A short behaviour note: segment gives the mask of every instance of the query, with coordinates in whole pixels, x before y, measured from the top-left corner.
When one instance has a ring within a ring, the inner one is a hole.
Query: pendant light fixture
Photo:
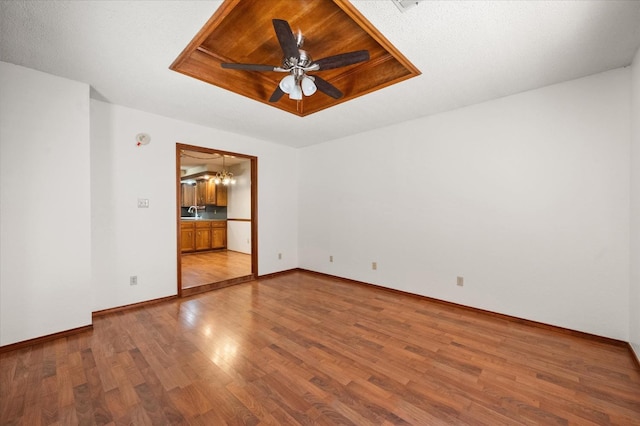
[[[223,164],[221,172],[216,172],[214,179],[215,185],[222,184],[226,186],[231,184],[232,185],[236,183],[236,181],[232,173],[226,170],[225,165],[225,157],[226,156],[222,155]]]

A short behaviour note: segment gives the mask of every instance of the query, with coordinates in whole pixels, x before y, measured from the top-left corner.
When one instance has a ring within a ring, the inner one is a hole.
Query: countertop
[[[228,219],[212,219],[189,217],[181,217],[181,220],[184,221],[225,221]]]

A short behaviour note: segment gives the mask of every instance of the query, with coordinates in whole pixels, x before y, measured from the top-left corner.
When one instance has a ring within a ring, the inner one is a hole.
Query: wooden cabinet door
[[[211,248],[211,229],[196,228],[195,241],[195,251],[202,250],[207,250]]]
[[[189,207],[196,204],[196,188],[193,184],[181,183],[181,207]]]
[[[195,251],[195,228],[192,223],[181,223],[181,252]]]
[[[221,248],[226,248],[226,228],[218,228],[214,227],[213,229],[212,227],[212,238],[211,247],[216,249]]]
[[[213,179],[207,180],[206,199],[205,205],[216,205],[217,202],[216,197],[217,193],[217,189]]]
[[[227,190],[228,190],[227,186],[220,184],[217,189],[216,200],[216,205],[219,206],[227,206]]]
[[[197,204],[198,206],[202,206],[206,204],[207,188],[207,181],[205,180],[198,180],[196,184],[197,198]]]

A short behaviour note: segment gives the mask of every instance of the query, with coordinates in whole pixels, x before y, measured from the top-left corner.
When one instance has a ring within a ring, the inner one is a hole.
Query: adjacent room
[[[217,152],[209,149],[190,150],[180,146],[176,155],[179,161],[177,177],[180,187],[179,194],[180,216],[180,236],[178,290],[180,295],[194,294],[254,279],[255,261],[257,257],[252,256],[252,209],[254,197],[252,193],[252,163],[255,159],[245,158],[237,154]]]
[[[401,424],[424,425],[607,424],[640,425],[640,2],[631,0],[549,1],[304,0],[130,1],[6,1],[0,2],[0,424]]]

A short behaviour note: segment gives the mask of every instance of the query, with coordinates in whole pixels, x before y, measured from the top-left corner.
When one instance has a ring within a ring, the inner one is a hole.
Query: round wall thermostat
[[[144,133],[140,133],[136,135],[136,140],[138,145],[145,145],[149,144],[151,139],[149,134]]]

